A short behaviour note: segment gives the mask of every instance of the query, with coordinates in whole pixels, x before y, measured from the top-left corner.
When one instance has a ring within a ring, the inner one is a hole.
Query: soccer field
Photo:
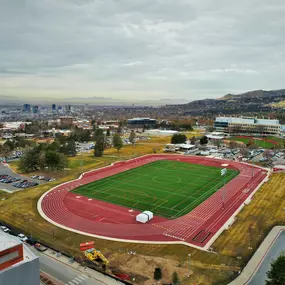
[[[172,219],[186,214],[196,207],[224,185],[224,177],[221,177],[221,168],[214,167],[168,160],[160,160],[136,168],[125,171],[115,175],[98,180],[77,188],[73,192],[84,196],[109,202],[115,204],[142,211],[147,210],[151,211],[156,215]],[[226,183],[240,173],[236,170],[228,169],[226,177]]]

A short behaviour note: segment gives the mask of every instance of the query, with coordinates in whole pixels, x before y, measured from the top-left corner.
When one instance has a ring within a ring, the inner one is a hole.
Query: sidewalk
[[[241,273],[235,280],[228,284],[229,285],[246,285],[251,279],[253,277],[265,258],[268,252],[276,240],[279,236],[280,233],[285,230],[285,226],[275,226],[270,232],[264,240],[253,256],[248,263]]]
[[[43,253],[51,258],[60,262],[82,273],[87,276],[107,285],[115,285],[124,284],[120,282],[95,270],[88,268],[85,269],[82,265],[74,261],[71,264],[69,258],[63,255],[59,255],[54,251],[50,249],[46,250],[48,251],[43,252]]]

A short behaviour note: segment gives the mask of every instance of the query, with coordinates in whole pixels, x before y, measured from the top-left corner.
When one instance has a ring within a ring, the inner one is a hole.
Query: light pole
[[[226,180],[227,169],[226,167],[230,166],[228,165],[230,164],[222,164],[221,166],[225,168],[222,169],[221,170],[221,176],[225,177],[224,178],[224,184],[222,194],[222,209],[224,209],[225,204],[226,186],[225,188]]]
[[[188,277],[190,277],[190,260],[191,254],[188,254]]]

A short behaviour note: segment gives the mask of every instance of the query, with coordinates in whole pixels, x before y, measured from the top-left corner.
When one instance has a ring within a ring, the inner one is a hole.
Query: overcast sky
[[[196,99],[220,97],[227,93],[236,93],[256,89],[276,89],[285,88],[285,0],[113,0],[0,0],[0,95],[46,98],[78,98],[99,97],[103,100],[125,100],[130,101],[172,99],[192,101]]]

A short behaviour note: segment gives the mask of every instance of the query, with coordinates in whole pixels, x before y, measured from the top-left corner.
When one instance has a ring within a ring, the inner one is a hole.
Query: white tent
[[[136,216],[136,221],[142,223],[146,223],[149,219],[148,220],[148,215],[144,213],[142,213]]]
[[[148,220],[154,219],[153,218],[153,213],[150,211],[144,211],[143,214],[146,214],[148,216]]]

